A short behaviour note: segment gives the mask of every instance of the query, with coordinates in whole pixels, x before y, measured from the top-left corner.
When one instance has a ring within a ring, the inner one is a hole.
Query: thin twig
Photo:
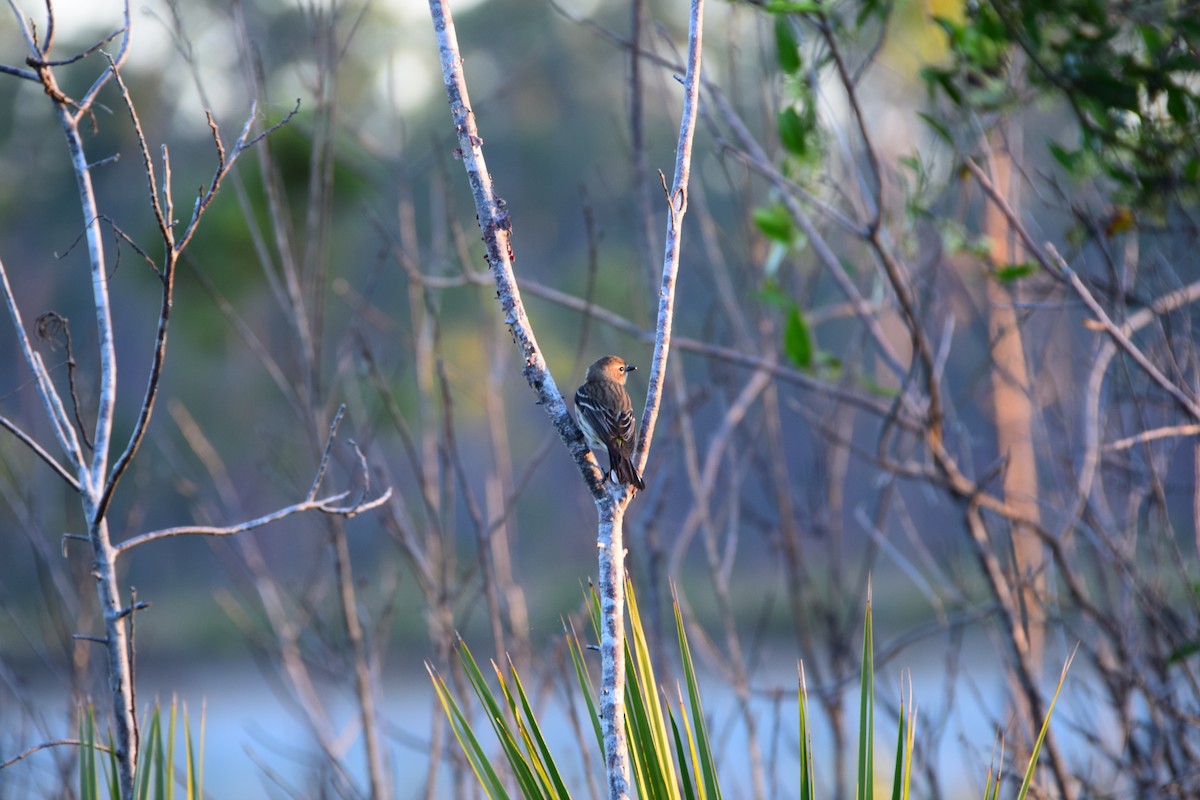
[[[1172,396],[1193,419],[1200,420],[1200,403],[1167,377],[1138,347],[1131,342],[1126,331],[1114,322],[1073,269],[1067,263],[1052,243],[1046,243],[1046,250],[1057,264],[1074,290],[1096,317],[1099,323],[1119,348],[1132,358],[1146,374]]]
[[[82,747],[86,744],[78,739],[60,739],[39,743],[28,748],[24,751],[0,764],[0,771],[16,763],[41,750],[56,747],[68,746],[73,747]],[[112,753],[111,748],[97,743],[91,743],[93,748],[101,752]]]
[[[298,513],[314,510],[329,514],[349,517],[379,507],[391,497],[392,491],[390,486],[383,494],[369,501],[350,506],[339,506],[335,504],[352,494],[347,490],[321,499],[307,500],[287,506],[269,514],[233,526],[183,526],[158,530],[139,535],[126,540],[113,548],[118,555],[150,542],[172,537],[193,535],[206,536],[229,536],[249,531]]]

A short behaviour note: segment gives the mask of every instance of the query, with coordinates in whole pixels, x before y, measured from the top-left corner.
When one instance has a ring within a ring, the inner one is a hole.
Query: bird
[[[574,398],[577,419],[590,447],[595,453],[606,452],[609,460],[608,479],[622,486],[634,485],[638,491],[646,489],[643,479],[631,461],[636,438],[632,405],[624,384],[629,372],[636,370],[635,366],[626,363],[621,357],[609,355],[598,359],[588,367],[583,384],[576,391]]]

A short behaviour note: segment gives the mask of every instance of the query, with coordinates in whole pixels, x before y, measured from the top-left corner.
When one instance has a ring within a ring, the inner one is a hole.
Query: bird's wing
[[[576,393],[574,399],[577,412],[586,418],[588,424],[604,442],[613,444],[619,452],[628,455],[632,450],[635,428],[635,423],[630,402],[626,396],[617,409],[608,408],[594,397],[589,384],[583,384]]]

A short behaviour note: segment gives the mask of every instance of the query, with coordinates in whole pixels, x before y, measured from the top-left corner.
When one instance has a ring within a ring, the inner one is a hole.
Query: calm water
[[[210,798],[268,797],[276,781],[307,797],[314,766],[322,764],[307,725],[248,659],[243,662],[204,663],[167,667],[144,664],[139,675],[139,704],[143,706],[156,696],[169,703],[172,693],[187,704],[193,720],[206,708],[205,789]],[[996,735],[995,720],[1004,718],[1006,687],[995,666],[1000,660],[985,641],[968,648],[951,684],[944,663],[927,658],[929,650],[903,655],[892,663],[910,666],[920,731],[942,730],[934,753],[918,749],[917,767],[934,759],[944,792],[980,796]],[[399,799],[423,796],[428,758],[429,719],[435,709],[432,688],[422,666],[391,670],[386,677],[382,712],[388,721],[391,766]],[[750,705],[758,724],[762,755],[768,769],[768,797],[794,797],[797,771],[795,663],[781,658],[751,681],[754,687],[784,686],[779,697],[757,694]],[[707,674],[701,678],[726,798],[751,797],[746,735],[732,691],[719,679]],[[561,688],[549,694],[542,720],[547,737],[577,797],[586,797],[581,756],[565,708]],[[876,705],[877,781],[890,787],[896,732],[894,719],[882,709],[897,705],[902,669],[889,663],[877,671]],[[331,715],[330,722],[344,748],[355,780],[365,786],[352,697],[342,690],[322,687]],[[40,753],[0,774],[0,798],[57,794],[47,785],[49,757]],[[1056,727],[1068,753],[1077,752],[1081,740],[1070,733],[1072,719],[1098,731],[1097,721],[1085,718],[1094,705],[1087,700],[1076,673],[1056,711]],[[810,709],[817,718],[813,740],[818,773],[828,781],[832,764],[829,731],[816,698],[810,698]],[[836,687],[845,704],[847,724],[853,736],[858,728],[858,684]],[[9,738],[14,732],[14,709],[0,709],[5,758],[23,748]],[[37,686],[38,705],[48,717],[65,702],[53,686]],[[452,770],[444,765],[439,776],[439,797],[451,797]],[[1049,670],[1042,684],[1051,692],[1058,668]],[[587,743],[594,747],[590,726],[586,728]],[[593,770],[599,760],[591,752]]]

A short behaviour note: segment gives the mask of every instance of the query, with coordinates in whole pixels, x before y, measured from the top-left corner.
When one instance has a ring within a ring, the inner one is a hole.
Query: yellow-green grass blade
[[[811,740],[811,718],[809,712],[806,682],[802,661],[798,667],[798,714],[799,718],[798,739],[801,750],[800,757],[800,772],[799,795],[800,800],[814,800],[812,747]]]
[[[598,590],[595,585],[589,582],[588,602],[589,615],[592,623],[594,636],[597,642],[602,641],[601,628],[601,605]]]
[[[625,651],[626,669],[626,730],[630,753],[634,761],[634,772],[639,791],[639,796],[648,800],[666,800],[669,796],[663,770],[652,732],[651,709],[647,708],[645,695],[646,691],[639,681],[635,670],[633,655],[627,639]]]
[[[993,772],[992,768],[989,768],[986,778],[984,796],[984,800],[996,800],[996,790],[999,784],[998,775],[996,776],[997,781],[993,789]]]
[[[1050,725],[1050,721],[1070,667],[1078,648],[1078,644],[1067,659],[1062,669],[1055,691],[1031,753],[1031,758],[1016,800],[1025,800],[1031,785],[1042,746]]]
[[[1005,744],[1002,732],[998,736],[999,760],[994,759],[996,755],[994,746],[993,753],[993,766],[989,767],[984,796],[985,800],[997,800],[999,791],[1004,760],[1004,754]]]
[[[499,703],[484,679],[483,675],[465,642],[459,639],[457,646],[461,663],[467,677],[480,701],[484,704],[490,722],[516,778],[524,797],[529,798],[543,796],[535,775],[526,760]]]
[[[860,713],[857,774],[857,800],[870,800],[873,795],[873,762],[874,722],[873,707],[874,685],[873,656],[873,640],[871,610],[871,590],[868,584],[868,590],[864,626],[863,649],[861,672]]]
[[[90,705],[82,710],[79,721],[81,748],[79,767],[79,797],[83,800],[98,800],[99,791],[95,739],[95,729],[94,708]]]
[[[892,796],[893,800],[901,800],[903,793],[902,787],[905,752],[906,709],[902,701],[900,709],[896,750]]]
[[[497,679],[500,690],[509,710],[509,716],[504,718],[506,730],[511,738],[513,749],[509,756],[510,760],[515,757],[524,763],[525,771],[536,785],[536,789],[526,788],[526,794],[534,792],[539,796],[545,796],[550,790],[547,776],[533,753],[533,743],[519,711],[514,697],[510,690],[507,682],[495,660],[490,662]],[[490,692],[484,683],[483,687]],[[507,720],[513,720],[510,725]]]
[[[140,800],[148,800],[150,786],[155,776],[155,772],[162,759],[160,728],[160,716],[157,703],[143,723],[142,729],[148,731],[142,744],[142,756],[139,761],[135,774],[135,788],[134,795]]]
[[[685,748],[674,713],[671,708],[670,703],[664,700],[671,727],[676,757],[679,768],[679,776],[683,791],[683,800],[697,800],[692,780],[691,772],[688,768],[688,752]],[[682,695],[680,695],[680,713],[686,721],[686,717],[682,704]]]
[[[468,721],[457,704],[444,680],[427,661],[426,667],[433,683],[438,697],[449,720],[462,749],[486,794],[494,800],[509,797]]]
[[[554,759],[548,747],[517,671],[510,658],[509,665],[512,677],[526,722],[537,746],[541,762],[550,781],[553,786],[553,796],[567,799],[570,795],[561,777]]]
[[[166,784],[164,788],[164,800],[174,800],[174,765],[175,735],[177,719],[178,697],[173,697],[170,709],[170,714],[167,734],[166,757],[164,768],[166,779]]]
[[[705,720],[692,658],[685,630],[680,607],[676,597],[674,604],[674,611],[683,672],[688,691],[688,699],[693,720],[693,726],[696,738],[696,745],[704,778],[705,792],[711,800],[720,800],[721,796],[709,737]]]
[[[650,737],[642,746],[654,755],[650,767],[661,780],[656,782],[664,792],[660,796],[666,798],[678,798],[677,778],[667,735],[663,709],[659,699],[659,690],[652,663],[651,655],[632,583],[626,581],[626,602],[632,643],[633,659],[637,669],[633,679],[645,709],[646,725],[644,732]]]
[[[691,767],[690,772],[694,779],[697,800],[708,800],[705,783],[703,781],[703,770],[694,732],[691,726],[685,705],[682,687],[677,684],[677,689],[679,700],[680,716],[686,736]],[[681,769],[685,763],[681,761]]]
[[[206,708],[202,703],[202,708],[199,739],[200,756],[196,756],[196,747],[192,737],[189,714],[185,703],[183,711],[186,758],[186,792],[187,800],[203,800],[203,742],[206,719]]]
[[[116,749],[113,745],[114,739],[110,728],[106,739],[109,741],[106,777],[108,781],[109,791],[110,798],[120,798],[119,773],[119,768]]]
[[[898,727],[894,779],[892,796],[893,800],[908,800],[911,780],[912,752],[915,735],[915,723],[917,711],[913,702],[911,676],[909,676],[907,699],[902,693]]]
[[[912,698],[911,675],[909,681],[909,712],[906,742],[904,777],[902,800],[909,800],[914,753],[915,733],[918,714],[918,708]]]
[[[583,648],[572,623],[568,621],[564,624],[568,629],[567,642],[581,690],[587,705],[598,747],[598,751],[603,755],[604,749],[602,728],[598,711],[593,696],[594,688],[586,662],[583,656]]]

